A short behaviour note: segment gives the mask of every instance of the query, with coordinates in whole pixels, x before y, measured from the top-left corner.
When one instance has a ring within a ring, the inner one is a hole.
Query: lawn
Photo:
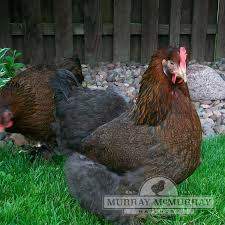
[[[50,162],[41,159],[37,159],[33,162],[31,162],[28,155],[20,149],[10,145],[0,147],[0,217],[1,225],[39,225],[44,224],[51,225],[68,224],[79,225],[93,225],[108,224],[104,220],[97,217],[80,208],[78,203],[69,196],[63,172],[63,159],[59,157]],[[197,196],[206,195],[213,195],[215,199],[215,207],[212,209],[196,211],[194,215],[164,217],[156,216],[147,220],[145,225],[156,224],[163,224],[179,225],[183,224],[210,225],[214,225],[225,224],[225,140],[225,136],[221,136],[214,139],[204,141],[202,149],[202,163],[196,172],[178,187],[179,195],[193,195]]]

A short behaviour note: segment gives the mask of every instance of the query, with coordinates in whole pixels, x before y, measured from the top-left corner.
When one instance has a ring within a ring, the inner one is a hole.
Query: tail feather
[[[75,54],[72,59],[73,59],[73,60],[76,66],[77,64],[78,68],[80,68],[81,71],[81,64],[80,59],[78,55],[79,54]]]
[[[80,60],[78,56],[79,55],[75,55],[71,58],[67,58],[62,61],[61,61],[57,63],[56,62],[57,66],[58,69],[63,68],[68,70],[72,72],[80,84],[84,81],[84,77],[82,73],[82,69]]]
[[[73,88],[73,86],[80,86],[80,83],[73,73],[65,69],[59,69],[58,71],[57,69],[54,79],[52,79],[50,83],[52,87],[55,92],[56,101],[66,100],[67,101]]]
[[[136,215],[124,215],[122,210],[111,210],[103,208],[103,197],[109,195],[124,195],[128,187],[129,191],[136,183],[136,176],[135,171],[133,179],[130,173],[128,178],[127,175],[119,175],[109,170],[103,165],[97,163],[90,160],[84,156],[77,153],[75,153],[71,156],[70,156],[65,165],[65,171],[71,194],[80,202],[81,206],[87,209],[93,213],[103,216],[108,220],[121,225],[141,224],[135,216]]]
[[[75,65],[72,70],[72,71],[75,75],[80,83],[82,84],[83,80],[84,82],[84,77],[82,73],[82,69],[80,59],[78,55],[76,55],[73,57],[74,65]]]

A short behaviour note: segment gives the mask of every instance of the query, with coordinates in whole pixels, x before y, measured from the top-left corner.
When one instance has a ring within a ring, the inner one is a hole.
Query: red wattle
[[[9,121],[7,125],[6,124],[5,128],[9,128],[13,126],[13,121]]]
[[[176,74],[172,74],[172,83],[175,84],[176,80]]]

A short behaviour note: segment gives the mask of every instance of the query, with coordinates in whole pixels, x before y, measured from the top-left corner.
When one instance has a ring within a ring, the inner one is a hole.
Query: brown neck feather
[[[155,126],[159,125],[166,117],[171,108],[171,104],[173,97],[172,91],[176,88],[180,89],[183,94],[189,97],[189,94],[187,86],[185,83],[174,85],[168,79],[163,73],[162,66],[162,60],[167,57],[163,53],[159,51],[157,54],[153,55],[151,62],[148,68],[144,74],[142,78],[136,107],[134,111],[133,118],[135,119],[135,123],[138,125],[149,124],[147,125]]]

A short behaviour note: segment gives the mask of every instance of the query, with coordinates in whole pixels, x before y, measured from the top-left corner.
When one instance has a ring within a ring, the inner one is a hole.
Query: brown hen
[[[143,76],[136,107],[131,111],[125,113],[108,123],[100,127],[87,137],[83,141],[80,151],[81,155],[76,153],[68,159],[65,169],[69,185],[72,195],[78,199],[82,206],[97,214],[102,215],[109,220],[118,222],[120,224],[132,224],[137,215],[128,215],[124,216],[120,210],[104,210],[102,207],[102,200],[105,195],[122,195],[127,191],[133,191],[138,192],[145,180],[155,176],[160,176],[167,177],[176,183],[179,183],[191,175],[198,166],[200,162],[200,153],[202,134],[200,122],[198,115],[192,105],[186,81],[186,53],[184,48],[177,49],[173,48],[167,48],[169,49],[157,51],[153,56],[149,66]]]
[[[54,120],[54,115],[53,115],[55,106],[54,97],[54,93],[51,82],[55,78],[57,68],[64,68],[70,70],[74,74],[74,78],[77,83],[81,83],[84,79],[82,74],[80,62],[78,58],[73,58],[71,59],[67,59],[55,66],[34,66],[25,70],[12,79],[0,92],[0,131],[3,131],[5,127],[10,132],[22,133],[24,135],[29,137],[34,140],[44,142],[50,140],[53,135],[51,128],[51,124]],[[4,117],[4,120],[9,122],[2,123]]]

